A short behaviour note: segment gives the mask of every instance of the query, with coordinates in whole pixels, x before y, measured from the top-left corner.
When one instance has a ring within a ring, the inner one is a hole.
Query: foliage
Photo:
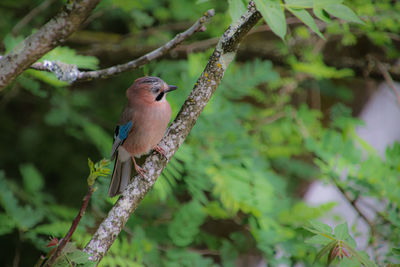
[[[89,157],[88,162],[90,173],[88,179],[87,179],[89,187],[90,186],[92,186],[97,178],[100,177],[108,176],[111,174],[111,170],[110,169],[106,167],[109,163],[110,162],[106,159],[104,159],[96,163],[96,165]]]
[[[399,57],[397,38],[400,32],[400,5],[392,1],[288,0],[257,0],[256,4],[268,25],[285,43],[266,33],[263,26],[255,29],[261,32],[249,34],[236,61],[231,64],[215,94],[182,147],[172,159],[152,190],[144,199],[99,266],[231,266],[252,256],[264,259],[269,266],[321,265],[327,262],[341,266],[374,266],[399,263],[400,143],[395,143],[387,147],[383,158],[368,144],[358,136],[355,129],[363,123],[353,116],[359,96],[354,85],[357,81],[377,78],[364,76],[370,70],[332,63],[336,58],[370,63],[359,47],[370,47],[383,61]],[[148,64],[144,68],[106,80],[97,80],[70,86],[57,80],[53,74],[28,69],[0,95],[1,116],[0,191],[0,237],[4,258],[0,259],[0,265],[10,265],[20,255],[20,266],[29,266],[52,248],[46,248],[49,238],[64,236],[77,212],[88,183],[96,187],[90,206],[58,265],[65,266],[71,260],[83,267],[88,256],[80,251],[116,199],[106,198],[110,170],[105,159],[96,163],[89,160],[90,173],[88,178],[87,159],[109,157],[113,129],[126,102],[125,91],[135,78],[145,75],[158,76],[180,88],[168,96],[175,117],[212,52],[204,48],[195,53],[174,52],[166,59]],[[206,9],[216,8],[216,16],[205,32],[197,33],[189,42],[200,46],[220,35],[232,20],[236,21],[246,9],[247,2],[240,0],[219,1],[155,0],[139,1],[102,1],[86,25],[65,44],[46,55],[42,60],[58,60],[76,65],[82,69],[93,69],[123,63],[133,54],[149,50],[165,42],[196,20]],[[374,199],[381,207],[372,222],[366,246],[356,243],[359,225],[342,216],[334,230],[319,221],[331,216],[335,202],[311,205],[303,199],[305,189],[316,179],[341,189],[354,205],[363,197]],[[4,19],[0,21],[3,53],[15,45],[55,13],[61,4],[54,3],[14,34],[10,34],[14,26],[25,14],[43,1],[3,0],[0,7]],[[286,25],[286,18],[299,18],[304,24]],[[257,45],[257,53],[252,55],[251,45]],[[261,53],[272,46],[269,56]],[[187,52],[196,47],[186,43]],[[320,102],[313,102],[316,94]]]
[[[284,9],[286,9],[306,25],[313,31],[323,38],[322,34],[318,28],[313,18],[307,10],[308,9],[312,9],[315,15],[321,20],[327,22],[331,21],[330,15],[350,22],[363,23],[351,9],[342,3],[344,0],[329,0],[325,1],[303,0],[286,0],[283,5],[280,0],[255,0],[254,2],[268,25],[274,33],[278,35],[282,39],[284,39],[287,32],[286,18],[285,17]],[[237,4],[231,8],[240,9],[243,7],[237,7],[241,4]],[[241,0],[235,1],[241,3]]]
[[[324,256],[328,254],[327,264],[329,265],[337,258],[342,259],[341,266],[349,266],[350,263],[352,266],[361,264],[367,267],[372,267],[376,265],[368,259],[368,256],[355,250],[356,243],[354,239],[349,235],[347,223],[344,223],[336,226],[334,230],[334,234],[332,234],[332,230],[330,226],[316,221],[310,223],[312,227],[304,227],[309,231],[315,234],[315,235],[306,241],[307,243],[325,245],[316,256],[316,260],[318,260]]]

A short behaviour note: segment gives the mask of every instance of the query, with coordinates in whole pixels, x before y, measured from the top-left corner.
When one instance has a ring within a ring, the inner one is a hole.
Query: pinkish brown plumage
[[[157,146],[164,134],[171,117],[171,109],[170,105],[166,99],[166,94],[178,87],[168,85],[158,77],[143,77],[136,80],[132,86],[128,88],[127,92],[128,104],[122,112],[119,123],[116,129],[111,156],[112,159],[116,158],[111,182],[108,194],[112,197],[122,192],[130,181],[132,163],[133,161],[136,170],[140,175],[144,176],[143,169],[136,164],[135,158],[147,153],[153,148],[162,154],[163,150]]]

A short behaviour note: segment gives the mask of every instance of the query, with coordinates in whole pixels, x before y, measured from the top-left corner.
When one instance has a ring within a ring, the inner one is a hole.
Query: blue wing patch
[[[119,127],[119,131],[118,136],[120,139],[120,140],[124,141],[127,137],[132,127],[132,121],[129,121],[129,122],[123,125],[120,125]]]
[[[133,121],[129,121],[128,123],[121,125],[117,126],[115,130],[114,139],[113,146],[112,144],[111,159],[113,160],[117,154],[117,150],[120,145],[125,141],[128,136],[129,133],[132,128],[133,123],[131,122]]]

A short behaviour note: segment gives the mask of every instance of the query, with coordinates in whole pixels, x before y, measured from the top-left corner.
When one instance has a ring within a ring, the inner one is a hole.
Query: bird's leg
[[[158,145],[157,144],[154,148],[155,152],[156,151],[166,159],[167,159],[167,157],[165,153],[165,150],[161,147]]]
[[[135,169],[139,175],[140,175],[144,178],[146,178],[144,174],[145,172],[143,168],[142,168],[138,165],[137,164],[134,157],[132,155],[132,159],[134,164]]]

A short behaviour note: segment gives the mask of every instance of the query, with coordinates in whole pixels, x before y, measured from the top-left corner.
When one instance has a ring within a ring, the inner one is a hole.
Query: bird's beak
[[[163,92],[170,92],[177,89],[179,87],[172,85],[168,85],[168,89]]]

